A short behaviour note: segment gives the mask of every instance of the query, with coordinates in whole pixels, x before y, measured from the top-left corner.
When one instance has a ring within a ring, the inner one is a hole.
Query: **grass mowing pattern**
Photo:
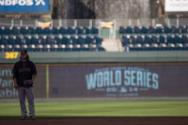
[[[37,102],[36,105],[36,112],[37,116],[44,117],[56,117],[67,116],[65,117],[72,116],[100,116],[98,117],[105,116],[148,116],[146,117],[153,116],[188,116],[188,101],[145,101],[141,100],[135,101],[124,100],[102,101],[101,100],[97,101],[96,100],[92,101],[88,101],[82,100],[84,101],[73,101],[51,102]],[[19,108],[19,104],[17,103],[0,103],[0,116],[19,116],[20,113]]]

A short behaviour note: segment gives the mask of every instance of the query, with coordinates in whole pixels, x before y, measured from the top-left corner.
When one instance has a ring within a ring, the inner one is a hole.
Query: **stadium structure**
[[[5,103],[16,99],[18,95],[17,91],[13,88],[12,73],[12,66],[19,58],[19,52],[22,50],[27,50],[33,62],[37,63],[38,75],[34,89],[35,96],[39,101],[44,100],[56,101],[63,100],[73,100],[75,104],[77,99],[81,105],[80,99],[86,101],[109,100],[116,100],[120,101],[125,100],[129,101],[142,100],[152,101],[165,100],[175,101],[185,104],[187,101],[188,93],[187,89],[188,73],[188,21],[187,17],[188,9],[188,1],[184,0],[51,0],[0,0],[0,97]],[[178,116],[188,116],[187,112],[178,112]],[[176,122],[180,121],[186,123],[187,119],[177,118]],[[170,114],[164,113],[164,117]],[[122,112],[121,116],[125,116]],[[87,112],[86,114],[82,116],[87,116]],[[62,116],[61,114],[55,116]]]

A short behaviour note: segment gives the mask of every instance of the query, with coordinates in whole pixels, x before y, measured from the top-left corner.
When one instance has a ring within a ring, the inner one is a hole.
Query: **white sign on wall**
[[[165,0],[165,11],[168,12],[188,12],[188,0]]]

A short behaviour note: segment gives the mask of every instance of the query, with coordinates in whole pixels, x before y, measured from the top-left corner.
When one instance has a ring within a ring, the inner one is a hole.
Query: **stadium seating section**
[[[27,49],[28,51],[39,52],[47,51],[51,52],[56,51],[66,51],[64,52],[75,51],[106,51],[102,46],[103,39],[99,36],[99,30],[95,27],[56,27],[43,29],[39,27],[14,27],[0,26],[0,52],[7,51],[19,51],[23,49]],[[184,50],[188,50],[188,26],[164,26],[161,25],[157,26],[148,26],[150,27],[142,26],[135,26],[119,27],[119,33],[121,37],[122,46],[125,48],[125,51],[157,51]]]
[[[130,27],[132,26],[125,27],[121,27],[119,28],[119,32],[121,36],[122,45],[125,49],[127,51],[167,51],[182,50],[180,51],[188,50],[188,26],[177,26],[179,27],[173,26],[165,26],[159,25],[161,26],[157,26],[153,27],[153,26],[148,27],[142,26],[138,26]]]
[[[40,51],[50,51],[48,52],[55,51],[104,51],[104,47],[101,47],[102,41],[103,39],[98,36],[99,32],[97,28],[93,27],[89,28],[90,27],[60,27],[48,28],[44,29],[37,27],[12,27],[0,26],[0,51],[19,51],[23,49],[27,49],[29,51]]]

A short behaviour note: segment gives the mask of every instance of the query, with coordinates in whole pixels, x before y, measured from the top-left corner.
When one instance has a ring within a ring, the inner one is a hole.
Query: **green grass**
[[[54,102],[37,102],[36,105],[36,112],[37,116],[42,116],[40,117],[47,116],[57,117],[66,116],[188,116],[188,101],[151,101],[131,100],[133,101],[126,100],[120,101],[122,100],[104,101],[100,100],[96,101],[72,101],[68,100],[70,101]],[[19,107],[18,103],[0,103],[0,116],[19,116]]]

